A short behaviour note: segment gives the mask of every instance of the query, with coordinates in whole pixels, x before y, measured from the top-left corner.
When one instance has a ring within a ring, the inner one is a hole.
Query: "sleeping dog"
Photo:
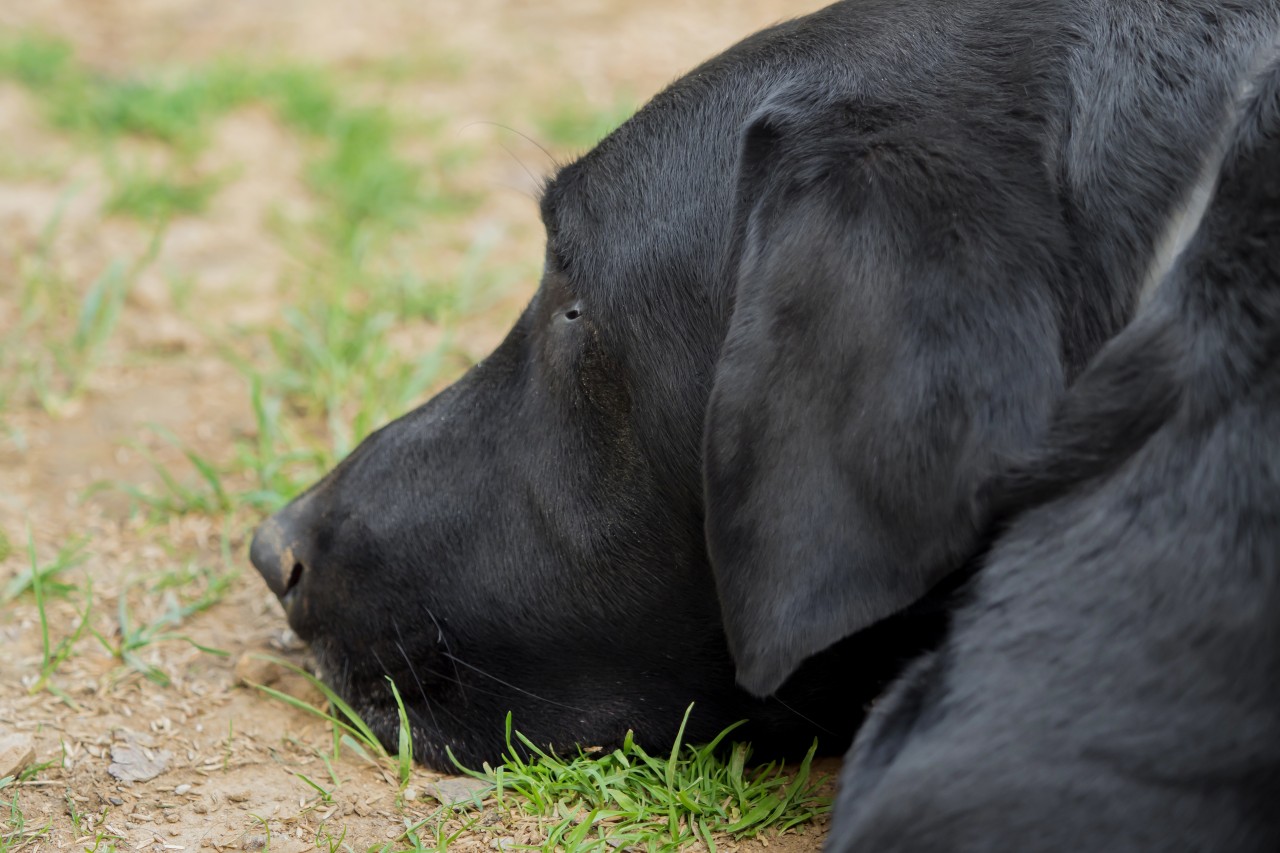
[[[1275,40],[1280,0],[1231,5],[1198,0],[955,0],[852,0],[757,34],[686,75],[547,185],[540,204],[548,239],[544,275],[534,298],[500,347],[435,399],[371,436],[336,469],[258,529],[250,556],[315,654],[321,674],[391,743],[399,725],[385,675],[401,686],[420,759],[447,768],[446,745],[466,763],[497,757],[506,713],[539,744],[613,744],[630,728],[652,749],[669,744],[690,701],[694,740],[746,716],[756,745],[787,753],[819,734],[828,750],[846,745],[866,707],[908,659],[940,641],[956,581],[977,567],[1002,491],[990,484],[1006,460],[1033,454],[1064,391],[1168,271],[1182,228],[1202,208],[1243,83]]]

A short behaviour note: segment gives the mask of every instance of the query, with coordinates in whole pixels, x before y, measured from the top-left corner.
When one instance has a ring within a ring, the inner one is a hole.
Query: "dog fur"
[[[1042,448],[995,487],[1009,522],[955,614],[951,633],[940,649],[918,661],[877,706],[855,744],[844,775],[830,851],[1106,850],[1273,851],[1280,845],[1280,501],[1280,62],[1253,80],[1208,212],[1175,267],[1134,322],[1105,348],[1060,404]]]

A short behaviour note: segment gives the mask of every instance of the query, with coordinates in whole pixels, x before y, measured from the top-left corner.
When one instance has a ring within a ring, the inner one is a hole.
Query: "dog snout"
[[[302,555],[301,537],[297,522],[287,508],[264,521],[254,533],[249,552],[250,561],[261,575],[271,591],[283,601],[298,587],[307,571]]]

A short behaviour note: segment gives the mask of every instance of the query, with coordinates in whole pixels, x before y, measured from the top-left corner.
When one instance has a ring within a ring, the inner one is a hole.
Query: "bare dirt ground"
[[[276,602],[248,568],[244,553],[254,514],[183,514],[158,523],[135,512],[119,490],[91,490],[99,481],[156,482],[149,453],[163,464],[182,464],[181,446],[217,459],[256,430],[244,379],[221,353],[224,329],[270,329],[285,307],[279,282],[298,273],[297,260],[275,239],[272,222],[305,217],[313,203],[302,178],[305,152],[268,112],[249,107],[219,120],[200,168],[229,176],[202,213],[175,218],[123,306],[118,326],[80,392],[52,406],[11,399],[0,413],[0,526],[10,553],[0,559],[0,586],[29,570],[28,531],[40,564],[82,539],[81,562],[66,577],[92,584],[90,623],[108,643],[84,635],[42,685],[42,624],[30,593],[0,605],[0,777],[6,775],[4,741],[34,748],[38,774],[0,793],[26,823],[0,828],[0,849],[362,849],[394,842],[409,822],[434,812],[436,775],[419,769],[404,792],[384,764],[362,761],[349,748],[327,769],[330,726],[243,685],[246,676],[322,704],[305,681],[246,656],[259,650],[302,662]],[[764,25],[823,5],[799,0],[659,0],[414,2],[403,0],[0,0],[0,32],[37,31],[68,41],[88,67],[119,75],[231,56],[283,59],[354,72],[392,62],[445,65],[450,71],[388,88],[370,84],[364,98],[444,123],[444,135],[475,154],[450,178],[479,197],[478,207],[450,227],[503,234],[495,259],[536,271],[541,253],[531,177],[552,166],[538,147],[495,124],[521,130],[552,93],[571,92],[584,103],[606,106],[623,94],[641,101],[684,70]],[[60,223],[42,255],[67,280],[84,285],[114,258],[139,258],[152,238],[148,226],[103,211],[108,188],[102,159],[50,128],[30,91],[0,80],[0,331],[17,323],[20,281],[54,219]],[[167,577],[181,583],[181,605],[207,591],[217,602],[171,629],[186,639],[152,637],[135,654],[169,678],[162,687],[104,647],[128,634],[122,601],[135,628],[161,616],[180,596],[164,592]],[[494,344],[535,285],[531,277],[514,284],[481,314],[461,318],[451,333],[461,353],[479,357]],[[455,849],[492,849],[503,839],[538,845],[537,827],[495,812],[454,844]],[[49,633],[55,645],[79,624],[86,600],[68,596],[46,600]],[[781,837],[743,842],[743,848],[816,849],[821,825]],[[427,145],[405,155],[427,163],[434,153]],[[416,331],[423,346],[439,331],[427,326]],[[423,253],[421,265],[458,263]],[[147,781],[122,781],[118,775],[145,775],[162,770]],[[179,445],[162,439],[152,423],[172,433]],[[323,782],[324,797],[301,777]]]

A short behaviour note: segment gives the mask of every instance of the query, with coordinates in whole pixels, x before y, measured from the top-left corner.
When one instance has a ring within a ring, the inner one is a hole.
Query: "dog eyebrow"
[[[539,199],[539,205],[540,215],[544,225],[550,230],[555,231],[558,225],[558,211],[560,203],[565,192],[565,176],[570,167],[566,166],[559,169],[551,176],[545,180]]]
[[[575,161],[562,166],[544,182],[539,200],[540,215],[545,226],[552,231],[558,230],[559,222],[559,210],[566,196],[571,190],[576,179],[579,175],[581,161]]]
[[[556,205],[560,191],[557,183],[559,173],[545,180],[538,200],[541,221],[550,229],[556,218]]]
[[[547,245],[549,252],[554,258],[558,269],[563,272],[568,270],[572,253],[569,237],[562,228],[560,214],[567,195],[571,191],[575,163],[563,167],[545,182],[539,201],[540,216],[547,233]]]

